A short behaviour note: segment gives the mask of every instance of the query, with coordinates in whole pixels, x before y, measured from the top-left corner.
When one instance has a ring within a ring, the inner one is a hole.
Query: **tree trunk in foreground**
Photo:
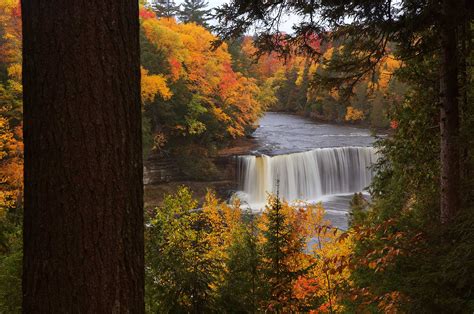
[[[22,0],[23,35],[25,173],[24,259],[23,274],[23,312],[28,313],[140,313],[144,311],[143,205],[139,41],[138,0],[43,1]]]
[[[441,57],[440,90],[441,112],[440,118],[441,142],[441,203],[441,221],[446,224],[454,217],[460,206],[460,183],[459,128],[459,110],[458,97],[459,87],[458,80],[457,25],[459,22],[459,5],[451,0],[443,0],[443,21],[441,29]]]

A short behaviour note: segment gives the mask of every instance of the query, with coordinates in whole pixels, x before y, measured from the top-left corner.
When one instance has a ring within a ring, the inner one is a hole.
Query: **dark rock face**
[[[180,170],[175,160],[171,158],[153,156],[144,163],[145,206],[145,208],[152,208],[160,206],[165,196],[171,194],[175,193],[179,186],[183,185],[189,187],[193,193],[194,197],[198,200],[199,204],[203,204],[208,189],[215,191],[217,197],[221,200],[227,201],[238,188],[237,167],[237,156],[227,156],[217,157],[212,160],[218,171],[218,178],[206,180],[192,180]]]
[[[220,180],[229,181],[235,181],[237,184],[238,176],[238,157],[236,156],[221,156],[223,157],[218,157],[213,159],[213,161],[219,171],[220,175]]]
[[[208,188],[214,190],[217,197],[223,200],[228,200],[234,192],[238,190],[239,183],[238,172],[238,156],[247,154],[256,147],[256,143],[253,138],[247,137],[233,140],[228,147],[220,150],[215,157],[209,158],[210,162],[206,165],[213,167],[212,171],[206,171],[212,169],[200,169],[202,173],[215,173],[215,175],[203,176],[199,179],[192,178],[190,175],[185,175],[191,171],[184,171],[180,167],[178,161],[172,157],[155,154],[150,155],[144,162],[145,207],[149,208],[159,206],[166,194],[173,194],[180,185],[184,185],[189,187],[194,192],[194,196],[202,203]],[[190,166],[194,166],[195,170],[204,167],[205,163],[191,162]]]
[[[179,181],[186,180],[186,177],[183,175],[175,161],[172,158],[155,155],[151,155],[144,163],[144,185],[162,184],[174,181]]]
[[[193,181],[193,179],[185,174],[182,169],[180,169],[177,162],[172,158],[155,155],[153,155],[144,162],[144,185],[151,185],[164,184],[172,182],[189,181]],[[229,181],[235,182],[235,186],[237,186],[237,156],[220,156],[211,159],[218,170],[219,176],[208,181],[210,182]],[[197,180],[205,182],[209,180]]]

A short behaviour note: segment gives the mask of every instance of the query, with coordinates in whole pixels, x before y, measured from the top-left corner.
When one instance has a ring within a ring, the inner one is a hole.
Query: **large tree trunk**
[[[458,69],[457,38],[459,18],[458,6],[457,1],[447,0],[443,0],[443,21],[441,29],[441,47],[440,90],[441,112],[440,120],[441,140],[441,219],[442,223],[447,223],[454,217],[460,206],[460,171],[459,148],[459,114],[458,95],[459,91],[458,76]]]
[[[144,311],[143,208],[141,129],[138,0],[99,0],[77,1],[49,0],[22,0],[23,23],[25,179],[23,307],[24,313],[93,313],[128,312],[139,313]]]

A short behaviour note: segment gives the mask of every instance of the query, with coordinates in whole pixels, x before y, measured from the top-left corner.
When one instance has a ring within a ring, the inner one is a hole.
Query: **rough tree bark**
[[[43,1],[22,0],[23,39],[25,171],[23,309],[24,313],[119,313],[128,312],[139,313],[144,311],[143,208],[141,128],[138,0]]]
[[[459,94],[458,71],[458,35],[458,26],[460,22],[459,9],[462,8],[457,1],[448,0],[444,0],[442,4],[442,24],[440,28],[441,50],[440,81],[440,96],[441,108],[440,119],[441,141],[441,186],[441,196],[440,200],[441,210],[441,221],[446,224],[454,217],[460,206],[460,179],[459,132],[459,109],[458,98]]]

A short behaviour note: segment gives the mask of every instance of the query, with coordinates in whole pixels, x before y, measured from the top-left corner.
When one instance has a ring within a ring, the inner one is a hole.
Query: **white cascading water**
[[[261,208],[266,201],[268,193],[276,193],[277,187],[279,181],[279,196],[288,201],[302,200],[306,201],[317,200],[324,196],[329,195],[360,192],[370,184],[374,173],[370,168],[377,160],[375,148],[369,147],[341,147],[339,148],[327,148],[317,149],[305,152],[274,156],[239,156],[239,168],[241,191],[239,197],[253,209]]]

